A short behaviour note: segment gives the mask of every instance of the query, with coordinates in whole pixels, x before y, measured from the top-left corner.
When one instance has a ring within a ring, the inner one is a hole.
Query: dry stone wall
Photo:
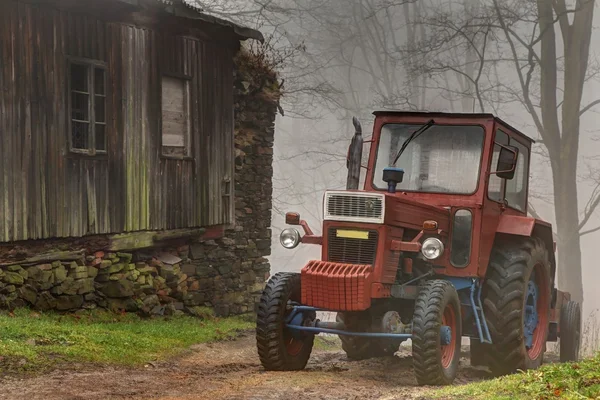
[[[235,142],[235,223],[221,238],[208,240],[182,240],[170,242],[168,247],[144,249],[132,252],[109,252],[100,247],[83,249],[79,258],[24,266],[16,260],[13,265],[0,266],[0,307],[9,309],[26,306],[41,310],[73,311],[98,308],[147,314],[204,313],[207,306],[213,308],[216,314],[224,316],[253,311],[269,273],[270,267],[267,259],[271,246],[271,202],[272,192],[274,124],[279,96],[276,74],[252,56],[243,52],[238,55],[235,82],[236,137]],[[28,247],[26,242],[14,247]],[[12,244],[2,244],[6,248]]]

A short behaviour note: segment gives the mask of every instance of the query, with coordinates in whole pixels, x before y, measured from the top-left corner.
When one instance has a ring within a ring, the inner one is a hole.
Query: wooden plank
[[[168,231],[161,231],[154,234],[153,239],[155,242],[169,240],[185,238],[189,238],[201,236],[206,232],[206,228],[197,228],[195,229],[180,229]]]
[[[12,134],[9,124],[9,116],[13,107],[9,92],[11,79],[9,74],[10,70],[9,60],[11,29],[11,22],[10,17],[12,13],[10,9],[12,2],[0,2],[0,58],[3,63],[0,72],[0,86],[6,90],[0,90],[0,132],[4,132],[6,137],[0,141],[0,166],[2,169],[0,172],[0,205],[2,206],[0,212],[0,241],[5,241],[9,240],[8,199],[8,185],[9,187],[8,172],[6,166],[8,158],[9,147],[7,145],[8,139]]]
[[[16,264],[24,266],[50,262],[55,261],[67,261],[78,260],[85,256],[85,248],[77,251],[57,251],[46,253],[44,253],[25,259],[8,263],[0,263],[0,267],[1,266],[17,265]]]

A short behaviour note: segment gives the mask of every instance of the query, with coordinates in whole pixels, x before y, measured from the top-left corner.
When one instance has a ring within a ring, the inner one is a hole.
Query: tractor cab
[[[490,201],[513,210],[521,215],[527,212],[527,189],[529,166],[529,157],[532,140],[499,119],[490,114],[445,114],[390,112],[376,112],[374,132],[370,148],[366,179],[364,187],[366,191],[394,193],[398,196],[437,206],[455,206],[476,207]],[[390,172],[402,170],[402,180],[398,182]]]
[[[364,141],[360,122],[354,118],[355,132],[348,150],[346,190],[329,190],[324,193],[322,234],[315,234],[297,212],[286,213],[286,223],[291,226],[281,232],[280,241],[285,248],[292,249],[301,244],[321,245],[321,260],[309,260],[300,272],[280,272],[270,278],[260,300],[257,317],[257,343],[261,364],[269,370],[296,370],[304,368],[310,355],[315,333],[338,334],[348,358],[360,359],[394,354],[403,340],[412,339],[415,375],[419,384],[450,384],[456,376],[462,337],[471,338],[471,365],[486,365],[497,375],[540,367],[547,342],[560,340],[561,360],[574,360],[578,358],[581,325],[579,304],[570,300],[570,295],[555,288],[555,248],[550,223],[527,216],[531,139],[493,115],[398,112],[376,112],[372,139]],[[317,318],[317,311],[336,312],[336,322],[322,321]],[[370,144],[367,165],[362,165],[364,144]],[[366,171],[363,187],[359,188],[362,169]],[[303,235],[293,226],[301,226]]]

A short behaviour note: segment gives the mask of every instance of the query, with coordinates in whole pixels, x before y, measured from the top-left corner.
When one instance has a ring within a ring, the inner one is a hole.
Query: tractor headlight
[[[421,248],[421,252],[425,258],[429,260],[433,260],[439,258],[443,254],[444,250],[444,246],[442,242],[437,238],[427,238],[423,243]]]
[[[282,231],[280,235],[280,242],[283,247],[287,249],[292,249],[296,247],[300,242],[300,233],[296,229],[292,228],[287,228]]]

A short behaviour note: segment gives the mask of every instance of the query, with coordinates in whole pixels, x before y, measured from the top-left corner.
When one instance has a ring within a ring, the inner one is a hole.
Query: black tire
[[[470,340],[470,362],[471,366],[487,366],[487,361],[486,363],[488,349],[490,344],[480,342],[479,339],[471,337]]]
[[[363,360],[371,358],[390,356],[394,354],[399,348],[399,343],[394,343],[388,340],[374,339],[344,335],[338,335],[342,344],[342,348],[350,360]],[[360,312],[354,312],[348,313],[338,312],[336,316],[336,321],[342,323],[346,326],[346,330],[357,332],[370,332],[374,322],[372,316],[368,311]]]
[[[570,362],[579,360],[579,355],[581,336],[581,310],[578,302],[570,301],[562,305],[560,316],[560,362]]]
[[[508,374],[521,370],[536,369],[542,364],[548,336],[552,278],[548,252],[542,240],[538,238],[504,240],[496,243],[492,251],[486,279],[483,290],[485,316],[493,342],[489,347],[487,354],[487,363],[493,374],[497,376]],[[534,270],[540,296],[536,308],[538,312],[538,324],[533,333],[534,341],[531,350],[527,350],[524,325],[528,286]]]
[[[449,385],[454,381],[458,368],[461,349],[462,330],[461,307],[459,297],[455,288],[450,282],[443,280],[431,280],[424,284],[420,290],[415,305],[413,324],[412,350],[414,371],[419,385]],[[446,318],[446,323],[452,328],[452,339],[449,345],[442,346],[440,329],[443,323],[443,318]],[[453,310],[451,319],[446,317],[449,309]]]
[[[303,334],[298,338],[293,338],[291,330],[285,327],[285,319],[288,314],[287,305],[289,300],[300,302],[301,298],[300,285],[300,274],[294,273],[277,273],[271,277],[262,293],[257,313],[256,337],[258,353],[261,363],[266,370],[279,371],[301,370],[305,368],[311,353],[314,341],[314,334]],[[314,318],[314,313],[308,317]]]

